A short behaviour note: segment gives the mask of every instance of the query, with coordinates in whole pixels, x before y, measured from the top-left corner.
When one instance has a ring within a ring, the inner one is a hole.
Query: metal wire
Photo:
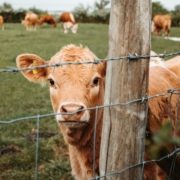
[[[162,157],[158,159],[156,159],[145,161],[143,163],[139,163],[132,165],[131,165],[128,167],[122,169],[118,171],[109,172],[101,176],[98,176],[90,178],[90,180],[96,180],[107,177],[108,176],[115,176],[120,174],[128,170],[138,167],[142,166],[144,164],[144,165],[154,162],[156,163],[157,162],[163,161],[164,159],[168,159],[176,155],[179,155],[180,153],[180,148],[175,149],[173,152],[172,152],[168,154],[167,155]]]
[[[37,123],[36,138],[36,147],[35,162],[35,180],[38,180],[38,166],[39,152],[39,126],[40,128],[39,123],[40,119],[38,114],[37,116]]]
[[[136,103],[140,102],[141,103],[145,102],[145,101],[153,99],[159,97],[168,95],[173,93],[176,94],[178,93],[175,91],[180,90],[175,88],[173,89],[169,89],[165,92],[160,93],[152,96],[145,96],[141,98],[135,99],[130,101],[117,103],[104,105],[100,105],[95,107],[85,108],[81,110],[71,112],[63,113],[51,113],[39,115],[38,114],[39,118],[43,118],[58,115],[72,115],[79,112],[90,110],[100,109],[109,107],[120,106],[125,106]],[[0,120],[0,124],[10,124],[15,123],[19,121],[21,121],[35,119],[37,118],[37,115],[33,115],[31,116],[22,117],[18,118],[9,120]],[[71,123],[74,121],[62,121],[64,120],[58,122],[67,123]],[[77,123],[88,123],[85,121],[80,121]]]
[[[8,72],[10,73],[14,73],[23,71],[27,71],[32,70],[45,68],[52,67],[58,67],[68,65],[73,65],[90,64],[98,64],[106,61],[106,62],[110,61],[125,60],[135,61],[141,59],[145,59],[149,60],[149,58],[157,58],[155,57],[163,58],[173,56],[180,55],[180,51],[178,51],[176,52],[153,55],[144,55],[130,54],[126,56],[115,57],[111,58],[100,59],[96,59],[93,61],[88,61],[84,60],[83,62],[65,62],[53,64],[48,64],[35,66],[24,68],[8,67],[0,68],[0,73]]]
[[[76,111],[69,113],[51,113],[39,115],[35,115],[23,117],[18,118],[9,120],[0,120],[0,124],[10,124],[15,123],[21,121],[26,121],[34,119],[38,120],[37,121],[37,125],[36,144],[35,165],[35,179],[37,180],[38,178],[38,170],[39,148],[39,127],[40,119],[61,114],[62,115],[71,115],[80,111],[95,110],[95,122],[94,126],[93,145],[93,173],[95,177],[96,161],[95,163],[96,155],[95,153],[96,149],[96,136],[97,116],[98,110],[102,108],[107,108],[117,106],[125,106],[130,105],[136,103],[143,103],[147,101],[149,101],[155,98],[170,95],[170,100],[172,95],[173,94],[180,95],[180,89],[178,88],[171,88],[173,89],[169,89],[165,92],[150,96],[146,96],[128,101],[127,102],[123,102],[112,104],[107,104]],[[52,67],[54,68],[67,65],[93,64],[98,64],[103,62],[108,61],[127,60],[134,61],[141,59],[145,59],[149,60],[149,58],[154,57],[158,57],[163,58],[178,55],[180,55],[180,51],[176,52],[163,54],[153,55],[144,55],[130,54],[127,56],[116,57],[107,59],[97,59],[93,62],[89,61],[83,62],[72,62],[42,65],[19,69],[15,67],[8,67],[0,68],[0,73],[8,72],[9,73],[13,73],[32,70],[45,68]],[[121,174],[121,173],[130,169],[145,165],[146,164],[154,162],[159,162],[163,160],[168,158],[173,157],[173,161],[171,165],[170,173],[170,177],[173,176],[174,169],[176,161],[177,156],[180,154],[180,148],[175,147],[175,150],[169,154],[166,155],[159,159],[157,159],[146,161],[133,165],[131,165],[118,171],[110,172],[106,173],[105,175],[99,176],[92,178],[93,179],[100,179],[109,176],[113,176]],[[62,123],[77,123],[76,121],[59,121]],[[178,111],[177,109],[177,116],[176,120],[175,125],[177,125]],[[81,122],[77,122],[80,123],[87,123],[89,122],[82,121]],[[177,107],[179,107],[178,104]]]

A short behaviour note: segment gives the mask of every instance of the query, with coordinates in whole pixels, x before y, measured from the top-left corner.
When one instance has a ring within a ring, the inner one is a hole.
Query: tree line
[[[72,11],[77,21],[77,22],[96,23],[109,23],[110,11],[110,1],[108,0],[98,0],[100,1],[96,1],[93,7],[89,6],[85,6],[82,4],[80,4]],[[10,3],[3,3],[0,7],[0,15],[4,16],[5,22],[11,22],[15,23],[20,22],[24,17],[27,11],[32,11],[40,15],[48,13],[48,11],[46,11],[33,7],[29,9],[21,9],[15,10]],[[175,26],[180,26],[180,4],[175,6],[175,8],[171,11],[167,9],[159,2],[153,2],[152,5],[152,18],[157,14],[170,14],[172,17],[172,25]]]

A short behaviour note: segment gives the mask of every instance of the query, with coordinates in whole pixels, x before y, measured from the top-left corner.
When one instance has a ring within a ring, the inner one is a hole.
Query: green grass
[[[0,49],[0,68],[7,67],[15,67],[15,60],[17,55],[26,52],[37,54],[47,60],[58,51],[61,47],[70,43],[86,45],[100,58],[104,58],[107,56],[108,48],[108,26],[101,24],[80,24],[78,34],[63,34],[61,25],[54,29],[46,25],[35,32],[27,32],[21,24],[7,24],[4,31],[0,31],[1,46]],[[36,143],[33,132],[36,128],[36,119],[32,120],[21,121],[7,125],[0,124],[0,179],[7,180],[23,180],[34,179],[35,163],[35,147]],[[21,117],[40,114],[48,113],[52,112],[51,104],[49,98],[48,87],[42,87],[37,84],[30,83],[22,77],[21,73],[0,73],[0,120],[5,121]],[[70,175],[70,169],[67,152],[67,148],[60,133],[59,134],[54,117],[40,119],[40,133],[55,133],[54,136],[48,138],[44,136],[40,138],[38,169],[39,167],[39,179],[53,180],[60,179],[73,179]],[[172,52],[179,50],[180,46],[180,42],[174,42],[169,40],[165,40],[161,37],[152,36],[152,49],[157,52]],[[170,36],[180,36],[180,28],[173,28]],[[6,152],[2,151],[4,148]]]

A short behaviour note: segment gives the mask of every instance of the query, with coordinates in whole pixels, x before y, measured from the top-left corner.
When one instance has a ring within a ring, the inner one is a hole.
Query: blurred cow
[[[42,15],[39,20],[39,25],[43,25],[41,24],[46,23],[52,25],[54,27],[58,26],[57,25],[57,24],[53,16],[48,14],[44,15]]]
[[[39,22],[39,18],[38,15],[32,12],[28,12],[28,14],[27,12],[23,21],[22,19],[22,24],[25,26],[27,31],[32,30],[36,30],[37,26]]]
[[[166,61],[165,62],[165,63],[168,68],[169,69],[179,77],[180,77],[180,55],[177,56],[172,58]]]
[[[4,20],[3,16],[0,16],[0,27],[3,31],[4,29]]]
[[[169,15],[155,15],[153,19],[152,27],[152,31],[155,33],[157,33],[157,35],[160,35],[161,31],[163,35],[167,35],[168,36],[170,32],[172,17]]]
[[[63,12],[60,16],[59,21],[63,23],[63,29],[64,33],[68,33],[70,29],[72,32],[73,33],[77,33],[78,28],[78,24],[76,22],[74,17],[72,13],[67,12]]]

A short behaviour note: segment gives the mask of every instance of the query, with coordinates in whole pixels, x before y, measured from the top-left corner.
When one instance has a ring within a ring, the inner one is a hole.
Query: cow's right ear
[[[17,66],[20,70],[24,77],[28,79],[30,81],[38,83],[43,83],[47,78],[48,73],[48,69],[47,67],[43,68],[34,68],[35,66],[48,65],[48,62],[45,61],[40,57],[34,54],[21,54],[17,56],[16,60],[16,64]]]

